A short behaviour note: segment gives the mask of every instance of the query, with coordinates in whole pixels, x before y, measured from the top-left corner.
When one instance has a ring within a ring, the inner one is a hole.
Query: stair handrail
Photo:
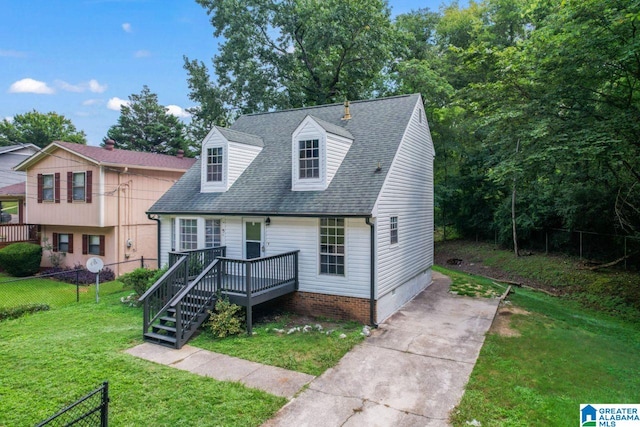
[[[195,332],[196,328],[189,329],[196,318],[200,316],[209,305],[210,301],[214,298],[217,290],[216,281],[212,281],[211,288],[207,290],[210,294],[209,298],[200,304],[196,311],[186,319],[182,319],[182,309],[181,304],[197,287],[221,261],[216,257],[210,264],[206,266],[198,276],[178,293],[166,305],[167,309],[175,308],[176,348],[180,348]]]
[[[170,286],[174,286],[175,276],[181,272],[185,274],[184,283],[187,281],[186,272],[186,264],[189,257],[183,256],[170,267],[139,299],[143,304],[143,330],[145,334],[151,326],[168,308],[175,295],[170,292]],[[150,296],[158,295],[162,301],[166,299],[162,307],[156,310],[152,313],[152,307],[150,307]],[[163,299],[162,295],[163,290],[165,294]]]

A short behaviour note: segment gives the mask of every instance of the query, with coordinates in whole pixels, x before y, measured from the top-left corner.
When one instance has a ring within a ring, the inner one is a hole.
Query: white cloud
[[[26,78],[15,82],[10,86],[9,91],[11,93],[24,93],[47,94],[52,94],[56,91],[50,87],[44,82],[36,80],[30,78]]]
[[[56,80],[55,83],[60,89],[65,91],[72,92],[81,93],[87,91],[87,90],[94,93],[101,93],[105,91],[108,85],[100,85],[98,81],[92,78],[89,82],[81,82],[77,84],[71,84],[61,80]]]
[[[21,58],[25,58],[28,56],[26,52],[19,51],[13,50],[6,50],[0,49],[0,57],[8,57]]]
[[[116,111],[120,111],[122,105],[130,105],[130,101],[122,99],[117,97],[112,97],[114,98],[109,99],[107,103],[107,108]]]
[[[102,103],[102,100],[98,99],[88,99],[84,101],[83,100],[82,105],[87,106],[89,106],[98,105]]]
[[[186,110],[179,106],[175,105],[168,105],[164,108],[166,108],[168,113],[175,116],[179,118],[185,118],[190,117],[190,115]]]
[[[125,32],[130,33],[132,32],[132,27],[130,23],[123,23],[122,26],[122,28]]]
[[[151,56],[151,52],[147,50],[139,50],[134,53],[134,57],[137,58],[142,58],[149,57]]]
[[[14,119],[12,116],[8,116],[4,118],[4,120],[10,123],[12,123]]]
[[[107,85],[100,85],[97,80],[93,79],[91,79],[88,83],[89,90],[94,93],[102,93],[107,89]]]

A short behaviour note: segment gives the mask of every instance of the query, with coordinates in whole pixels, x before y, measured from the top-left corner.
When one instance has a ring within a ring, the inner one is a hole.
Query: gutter
[[[365,222],[370,226],[370,323],[371,327],[376,328],[379,326],[375,321],[375,267],[374,263],[375,259],[375,223],[371,223],[371,216],[365,218]]]
[[[147,213],[148,220],[152,220],[157,222],[157,265],[159,270],[161,267],[161,243],[160,245],[161,237],[161,220],[157,216],[152,218],[152,214]]]

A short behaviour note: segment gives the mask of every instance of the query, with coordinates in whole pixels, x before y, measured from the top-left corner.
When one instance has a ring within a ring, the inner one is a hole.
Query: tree
[[[242,113],[265,111],[275,108],[288,108],[367,98],[371,95],[384,68],[390,61],[396,34],[391,22],[389,9],[385,0],[334,0],[316,1],[294,0],[247,0],[239,7],[237,0],[196,0],[207,10],[214,28],[214,35],[225,39],[213,61],[218,83],[225,96],[225,102]],[[193,71],[186,67],[194,78]],[[192,64],[185,58],[186,65]]]
[[[186,126],[176,117],[168,113],[168,109],[158,103],[157,95],[151,92],[145,84],[140,94],[133,94],[129,96],[130,104],[121,106],[121,113],[117,125],[111,126],[107,133],[107,138],[114,140],[119,148],[130,150],[175,155],[180,149],[184,150],[187,156],[193,153],[187,150],[189,146],[187,137]]]
[[[6,119],[0,122],[0,146],[31,143],[41,148],[43,148],[53,141],[57,140],[82,144],[87,144],[85,132],[77,130],[70,120],[54,112],[49,112],[45,114],[33,110],[24,114],[19,114],[13,117],[13,122]]]

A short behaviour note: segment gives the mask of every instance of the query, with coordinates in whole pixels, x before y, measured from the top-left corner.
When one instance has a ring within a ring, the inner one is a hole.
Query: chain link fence
[[[39,304],[45,304],[51,307],[57,307],[78,302],[85,302],[96,301],[99,296],[120,292],[124,289],[120,282],[114,281],[114,276],[111,268],[119,264],[138,263],[140,267],[156,267],[156,259],[148,258],[139,258],[118,263],[106,264],[100,276],[99,291],[96,286],[96,275],[83,268],[71,269],[21,278],[17,278],[6,276],[0,278],[0,309],[5,308]]]
[[[49,426],[54,427],[63,426],[92,427],[108,427],[108,405],[109,401],[108,386],[108,382],[104,382],[101,386],[91,392],[36,426],[37,427]]]

